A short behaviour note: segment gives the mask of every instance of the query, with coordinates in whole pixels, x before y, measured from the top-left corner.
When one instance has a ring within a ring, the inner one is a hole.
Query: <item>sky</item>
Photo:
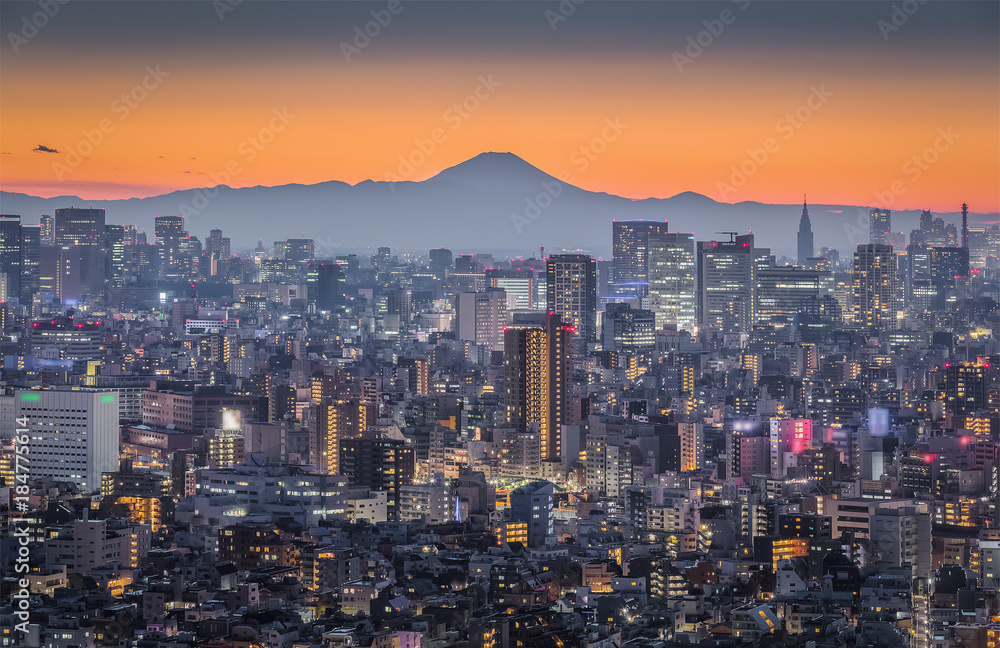
[[[667,197],[689,190],[726,202],[796,203],[807,192],[811,203],[874,205],[954,211],[963,200],[980,213],[1000,210],[1000,2],[808,2],[741,0],[734,2],[609,2],[576,0],[519,2],[237,2],[68,2],[42,16],[41,2],[0,4],[0,189],[47,197],[72,194],[91,200],[151,196],[189,187],[424,179],[485,151],[508,151],[584,189],[636,198]]]

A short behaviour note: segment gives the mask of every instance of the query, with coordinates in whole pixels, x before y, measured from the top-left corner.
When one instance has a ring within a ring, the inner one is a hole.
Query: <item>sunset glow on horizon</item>
[[[74,195],[93,200],[150,196],[193,187],[313,184],[327,181],[422,180],[485,151],[507,151],[584,189],[640,199],[693,191],[723,202],[795,203],[805,190],[813,203],[869,205],[890,194],[893,209],[955,210],[964,200],[976,213],[1000,212],[1000,98],[995,34],[978,28],[998,16],[994,3],[966,3],[959,17],[944,18],[930,2],[886,40],[876,24],[890,4],[848,3],[825,11],[857,26],[848,40],[788,2],[740,8],[738,3],[635,4],[613,15],[610,4],[586,3],[553,30],[544,13],[558,3],[514,3],[497,19],[498,8],[420,3],[408,5],[349,62],[341,50],[376,5],[279,5],[244,2],[221,20],[207,2],[158,7],[165,17],[123,30],[133,10],[128,4],[71,3],[17,53],[5,52],[1,64],[0,184],[4,190],[42,196]],[[675,58],[723,9],[734,12],[734,21],[681,70]],[[628,37],[600,37],[598,27],[609,21],[631,21]],[[17,24],[32,4],[3,3],[4,24]],[[816,45],[789,62],[781,36]],[[291,23],[317,26],[301,39],[282,27]],[[620,125],[613,141],[601,140],[609,121]],[[248,57],[233,52],[257,40]],[[425,37],[430,24],[441,40]]]

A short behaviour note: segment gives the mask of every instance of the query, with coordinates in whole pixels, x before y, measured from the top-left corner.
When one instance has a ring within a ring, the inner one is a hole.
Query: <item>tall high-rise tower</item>
[[[808,258],[814,256],[814,238],[806,200],[804,195],[803,209],[800,220],[797,242],[798,260],[798,265],[804,266]]]
[[[885,209],[874,209],[870,211],[870,244],[890,245],[891,221],[891,210]]]
[[[543,318],[517,318],[504,332],[504,361],[505,389],[504,400],[507,422],[519,430],[524,430],[533,425],[538,427],[542,460],[561,458],[562,449],[561,426],[568,421],[571,398],[573,327],[565,323],[558,314],[549,314]]]
[[[547,281],[546,288],[548,310],[562,316],[563,320],[575,327],[582,348],[586,349],[586,343],[596,341],[597,293],[597,265],[592,257],[580,254],[551,255],[547,260]]]
[[[46,245],[48,246],[55,245],[54,222],[53,216],[48,214],[40,216],[39,224],[41,231],[41,245]]]
[[[699,324],[704,327],[714,328],[730,332],[750,332],[755,321],[756,268],[754,248],[754,237],[752,233],[738,236],[733,233],[733,240],[727,242],[711,241],[699,241],[697,249],[697,301]]]
[[[187,269],[182,258],[181,241],[187,234],[184,229],[184,221],[182,216],[156,216],[154,226],[155,240],[158,250],[160,261],[160,273],[163,278],[178,280],[187,278]]]
[[[672,326],[680,330],[693,331],[696,325],[695,246],[693,233],[661,233],[648,236],[648,266],[650,309],[654,312],[656,328]]]
[[[896,297],[897,285],[897,259],[891,245],[870,244],[859,245],[854,255],[853,288],[853,306],[855,322],[867,328],[877,330],[893,330],[898,328]]]
[[[12,298],[16,299],[20,297],[20,286],[22,271],[22,227],[19,215],[0,215],[0,302]]]
[[[611,279],[616,294],[626,295],[645,296],[648,286],[648,264],[649,236],[667,233],[668,222],[637,220],[615,221],[613,223],[613,275]]]
[[[72,284],[78,282],[82,294],[97,295],[104,291],[106,237],[104,209],[82,208],[55,209],[54,226],[54,237],[55,245],[70,249],[69,255],[78,259],[78,264]],[[64,291],[63,299],[72,298],[74,291]]]

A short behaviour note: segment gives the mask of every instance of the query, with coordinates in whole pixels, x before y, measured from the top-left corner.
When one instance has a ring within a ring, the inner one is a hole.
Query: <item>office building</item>
[[[124,287],[126,278],[125,237],[125,228],[120,225],[109,224],[105,226],[105,275],[109,288],[119,289]]]
[[[39,224],[41,236],[41,245],[55,245],[55,240],[54,219],[52,215],[42,215],[39,220]]]
[[[727,242],[711,241],[698,242],[697,255],[697,306],[700,326],[731,332],[749,332],[756,320],[754,311],[756,282],[756,263],[753,234],[734,235],[732,240]]]
[[[160,277],[167,280],[180,281],[188,280],[189,275],[189,264],[183,253],[182,240],[188,235],[184,228],[184,221],[183,216],[156,216],[154,226],[155,242],[158,251],[160,263]]]
[[[30,343],[33,354],[44,357],[56,357],[61,360],[83,361],[100,359],[104,353],[103,338],[100,321],[75,320],[66,316],[33,322],[30,331]]]
[[[697,324],[696,309],[695,246],[693,234],[663,232],[648,235],[648,278],[649,308],[654,312],[656,329],[670,328],[693,332]]]
[[[653,311],[633,308],[628,303],[611,303],[606,306],[604,313],[602,327],[602,345],[604,350],[625,351],[639,351],[652,349],[655,345],[655,316]]]
[[[656,221],[634,220],[623,221],[615,220],[613,224],[613,250],[612,281],[614,294],[626,296],[646,296],[648,286],[648,262],[649,240],[650,235],[667,233],[668,225],[666,221]]]
[[[414,448],[401,439],[389,438],[374,430],[367,430],[356,438],[342,439],[340,443],[340,461],[342,474],[347,475],[349,486],[364,486],[374,491],[387,491],[387,507],[390,514],[398,513],[400,493],[403,486],[412,483],[415,469],[414,456]]]
[[[885,209],[874,209],[870,211],[870,244],[887,245],[891,245],[891,210]]]
[[[20,390],[15,393],[15,413],[18,418],[26,418],[30,437],[28,456],[32,478],[46,477],[58,482],[71,482],[86,494],[100,489],[102,472],[117,472],[119,456],[119,409],[115,393],[88,390],[53,389],[49,390]]]
[[[409,289],[398,289],[390,292],[387,297],[387,316],[396,317],[399,326],[404,327],[411,322],[413,314],[413,306],[412,291]]]
[[[898,280],[897,273],[897,259],[892,246],[880,244],[859,245],[854,255],[853,292],[853,312],[855,324],[869,329],[880,330],[895,330],[898,326],[896,301]]]
[[[429,251],[430,264],[430,269],[433,274],[440,279],[444,279],[453,266],[453,254],[451,248],[436,248]]]
[[[22,258],[22,236],[20,215],[0,215],[0,301],[6,301],[20,298],[21,288]]]
[[[833,295],[833,276],[830,272],[806,269],[798,266],[784,266],[765,269],[758,269],[756,273],[756,303],[755,310],[757,322],[768,322],[778,320],[790,320],[802,311],[804,302],[808,304],[812,300],[818,300],[824,297]]]
[[[315,306],[317,311],[326,312],[333,312],[343,307],[345,299],[344,294],[344,272],[340,265],[332,261],[318,261],[314,260],[307,263],[306,272],[306,295],[308,303]]]
[[[541,455],[542,460],[560,459],[562,454],[562,425],[568,423],[571,404],[572,357],[573,334],[572,327],[564,322],[558,314],[551,314],[542,318],[516,318],[504,333],[504,371],[505,385],[504,402],[507,423],[524,432],[531,426],[536,426],[540,435]]]
[[[482,292],[465,292],[457,294],[455,298],[455,331],[457,340],[473,342],[495,351],[502,351],[504,341],[503,330],[507,322],[508,304],[507,293],[501,288],[492,288]]]
[[[39,280],[39,291],[44,295],[48,295],[58,303],[74,303],[90,292],[82,282],[85,272],[82,265],[85,255],[84,249],[80,247],[56,246],[42,246],[40,253]]]
[[[304,263],[313,259],[315,255],[315,248],[313,239],[287,239],[285,242],[283,258],[287,261]]]
[[[20,296],[22,304],[30,304],[35,293],[39,291],[41,266],[41,231],[39,226],[21,225],[21,292]]]
[[[485,274],[486,287],[503,289],[507,295],[514,298],[513,309],[522,310],[543,309],[545,296],[543,285],[536,276],[536,272],[532,268],[524,267],[519,267],[515,269],[486,269]],[[541,292],[541,299],[538,298]]]
[[[548,310],[560,316],[564,322],[573,327],[582,351],[587,343],[596,341],[597,291],[597,268],[595,260],[591,256],[577,254],[551,255],[547,260],[547,269],[546,293]]]

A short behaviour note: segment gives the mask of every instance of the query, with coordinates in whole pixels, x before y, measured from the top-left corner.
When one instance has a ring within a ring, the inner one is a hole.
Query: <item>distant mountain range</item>
[[[94,201],[68,195],[47,199],[19,193],[0,192],[0,213],[20,214],[28,224],[60,207],[91,205],[106,208],[108,223],[134,223],[152,235],[153,215],[185,215],[188,232],[203,238],[216,227],[232,238],[234,248],[251,247],[261,238],[269,248],[274,240],[297,237],[315,238],[318,255],[388,245],[395,249],[417,251],[444,246],[458,253],[476,251],[528,256],[542,245],[550,252],[580,249],[599,256],[610,256],[612,219],[668,219],[670,231],[694,232],[698,240],[726,239],[717,232],[754,230],[760,247],[770,247],[779,255],[794,256],[801,204],[773,205],[754,202],[722,203],[690,191],[665,199],[634,200],[605,193],[587,191],[561,181],[511,153],[488,152],[479,155],[420,182],[365,181],[353,186],[336,180],[312,185],[293,184],[270,187],[231,188],[225,185],[180,191],[146,198]],[[846,251],[868,241],[867,206],[809,204],[817,251],[822,244]],[[908,231],[918,226],[919,210],[893,211],[893,231]],[[998,221],[998,214],[973,214],[970,223]],[[957,212],[938,214],[948,221],[961,221]]]

